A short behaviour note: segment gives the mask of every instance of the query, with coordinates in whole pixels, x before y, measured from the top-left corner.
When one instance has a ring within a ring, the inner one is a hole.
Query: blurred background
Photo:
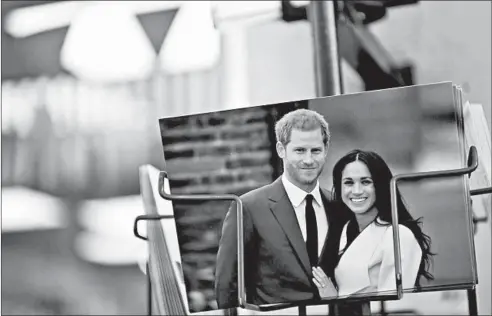
[[[138,167],[146,163],[163,170],[164,162],[158,119],[163,117],[312,98],[316,97],[311,26],[308,21],[284,22],[279,17],[279,1],[251,2],[205,2],[160,1],[90,2],[64,1],[1,1],[2,113],[2,314],[146,314],[146,279],[136,263],[145,256],[145,243],[132,235],[133,218],[144,212],[139,190]],[[480,1],[423,1],[413,5],[392,8],[384,18],[367,26],[395,60],[413,65],[413,82],[419,84],[448,81],[461,85],[469,100],[483,105],[489,129],[491,125],[491,3]],[[490,280],[490,222],[481,225],[475,238],[480,281]],[[430,302],[448,303],[447,310],[466,313],[466,295],[462,292],[434,294]],[[364,91],[364,84],[355,71],[342,61],[344,93]],[[479,288],[479,312],[490,314],[490,283],[481,281]]]

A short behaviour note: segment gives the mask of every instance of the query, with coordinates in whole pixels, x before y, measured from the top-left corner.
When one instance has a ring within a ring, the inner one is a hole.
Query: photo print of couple
[[[396,298],[395,239],[394,228],[398,231],[403,293],[472,288],[477,283],[467,177],[460,176],[399,183],[397,189],[397,226],[392,223],[390,181],[394,175],[465,168],[468,151],[464,144],[463,116],[458,89],[450,82],[439,83],[351,94],[159,119],[169,191],[172,195],[215,195],[232,194],[240,197],[243,211],[244,289],[247,303],[257,307],[281,303],[324,304],[359,298],[376,301],[382,297]],[[177,260],[190,313],[238,307],[238,235],[236,203],[222,200],[204,201],[167,201],[172,210],[177,238],[173,239],[179,254]]]

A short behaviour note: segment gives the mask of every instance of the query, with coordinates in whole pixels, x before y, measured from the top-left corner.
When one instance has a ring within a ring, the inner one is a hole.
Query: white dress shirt
[[[282,176],[282,181],[288,197],[294,209],[304,241],[306,241],[307,236],[306,229],[305,209],[306,205],[305,198],[307,194],[312,194],[314,203],[313,203],[318,229],[318,256],[320,255],[323,248],[328,229],[328,224],[326,214],[322,200],[319,185],[319,181],[316,185],[312,192],[306,192],[289,181],[284,173]]]

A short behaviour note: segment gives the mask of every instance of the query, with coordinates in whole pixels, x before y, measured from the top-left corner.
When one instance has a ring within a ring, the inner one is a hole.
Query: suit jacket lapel
[[[270,200],[270,209],[282,228],[288,239],[295,253],[301,262],[304,269],[308,276],[312,275],[309,259],[306,246],[296,217],[294,209],[286,193],[280,177],[272,184],[272,191],[269,198]]]

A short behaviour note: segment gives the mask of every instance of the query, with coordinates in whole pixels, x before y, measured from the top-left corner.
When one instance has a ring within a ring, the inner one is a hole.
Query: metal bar
[[[380,304],[380,315],[383,316],[388,316],[388,314],[386,310],[386,306],[385,301],[381,301]]]
[[[306,316],[307,314],[307,309],[306,305],[300,305],[298,308],[298,315],[301,316]]]
[[[237,308],[229,308],[224,310],[224,316],[238,316]]]
[[[361,305],[362,315],[365,316],[370,316],[372,315],[370,305],[370,301],[366,301],[368,302],[362,302]]]
[[[394,176],[390,182],[391,209],[392,215],[392,221],[393,227],[398,227],[397,198],[397,182],[404,180],[406,181],[411,180],[417,180],[440,177],[458,176],[460,175],[471,174],[478,166],[478,155],[475,146],[471,146],[469,150],[468,161],[468,167],[457,169],[439,171],[421,172],[409,174],[403,174]],[[397,287],[398,300],[402,297],[403,293],[401,275],[400,247],[399,242],[394,243],[395,261],[395,268]],[[399,234],[398,229],[393,229],[393,233],[395,241],[399,241]]]
[[[342,93],[342,86],[340,60],[338,45],[337,22],[337,14],[334,1],[311,1],[308,7],[308,17],[312,25],[312,30],[314,46],[315,73],[316,95],[319,97],[337,95]]]
[[[177,201],[199,201],[222,200],[232,200],[236,202],[237,211],[237,215],[238,236],[237,240],[238,254],[238,301],[240,307],[246,307],[246,296],[244,280],[244,251],[243,212],[242,202],[238,196],[232,194],[212,195],[173,195],[165,192],[165,179],[167,176],[167,172],[160,170],[158,186],[160,196],[166,200]]]
[[[141,220],[157,220],[173,218],[175,217],[172,215],[157,215],[153,214],[151,215],[143,215],[137,216],[134,222],[134,229],[133,227],[134,235],[138,238],[146,241],[149,239],[148,238],[141,235],[140,234],[138,231],[138,222]]]
[[[470,191],[470,195],[472,196],[486,194],[491,194],[492,192],[492,187],[487,187],[485,188],[475,189]]]
[[[485,194],[491,194],[492,192],[492,187],[485,187],[487,188],[482,188],[471,190],[470,191],[470,195],[473,196]],[[479,217],[473,216],[473,223],[475,224],[488,221],[488,213],[486,212],[484,216]]]
[[[152,314],[152,289],[149,264],[147,261],[146,265],[147,283],[147,292],[148,294],[147,301],[148,315],[151,316]]]
[[[486,222],[488,221],[488,216],[476,217],[474,215],[473,220],[473,222],[474,224]]]
[[[468,301],[469,315],[472,316],[477,316],[478,314],[478,309],[477,302],[476,291],[475,287],[472,289],[468,289],[467,292]]]
[[[478,156],[477,151],[475,146],[471,146],[469,150],[468,161],[468,167],[457,169],[446,170],[440,171],[420,172],[409,174],[405,174],[397,175],[393,177],[392,182],[395,182],[401,180],[419,180],[423,179],[440,177],[457,176],[462,175],[469,174],[476,170],[478,166]]]

